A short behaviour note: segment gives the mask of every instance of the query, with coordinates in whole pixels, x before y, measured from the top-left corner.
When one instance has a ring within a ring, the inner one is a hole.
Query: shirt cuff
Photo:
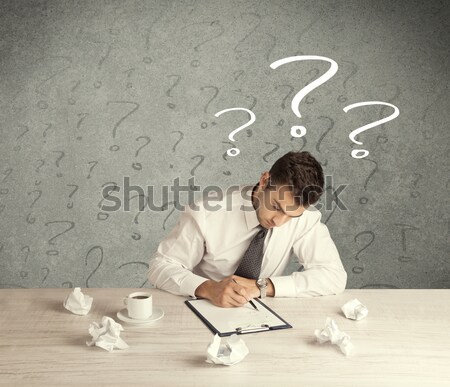
[[[296,291],[296,284],[294,278],[291,276],[280,276],[276,277],[269,277],[274,286],[275,292],[274,297],[296,297],[297,292]]]
[[[193,273],[189,273],[184,279],[181,284],[180,288],[180,292],[193,298],[196,298],[195,294],[195,290],[203,283],[207,281],[208,279],[197,275]]]

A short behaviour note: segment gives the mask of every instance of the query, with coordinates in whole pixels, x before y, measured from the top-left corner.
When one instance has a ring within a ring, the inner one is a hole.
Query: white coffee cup
[[[128,316],[133,319],[140,320],[145,320],[149,318],[152,314],[152,294],[148,292],[135,292],[128,295],[124,300],[124,304],[126,305],[128,312]]]

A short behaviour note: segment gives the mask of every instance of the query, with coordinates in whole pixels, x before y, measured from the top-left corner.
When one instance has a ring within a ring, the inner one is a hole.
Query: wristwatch
[[[266,292],[268,284],[268,282],[266,278],[261,278],[256,281],[256,284],[260,291],[260,298],[264,299],[265,297],[266,299]]]

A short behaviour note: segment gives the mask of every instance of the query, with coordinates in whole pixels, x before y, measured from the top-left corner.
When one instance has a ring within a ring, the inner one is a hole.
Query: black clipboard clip
[[[256,326],[240,327],[236,328],[236,332],[237,334],[241,334],[257,332],[263,331],[270,330],[270,326],[267,324],[261,324],[260,326]]]

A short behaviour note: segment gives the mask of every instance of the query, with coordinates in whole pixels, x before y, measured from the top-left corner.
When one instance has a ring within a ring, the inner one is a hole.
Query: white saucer
[[[121,321],[137,325],[143,325],[147,324],[152,323],[160,319],[164,316],[164,312],[163,309],[154,306],[152,315],[147,319],[145,320],[139,320],[133,319],[128,316],[128,311],[126,308],[121,310],[122,311],[117,312],[117,316]]]

